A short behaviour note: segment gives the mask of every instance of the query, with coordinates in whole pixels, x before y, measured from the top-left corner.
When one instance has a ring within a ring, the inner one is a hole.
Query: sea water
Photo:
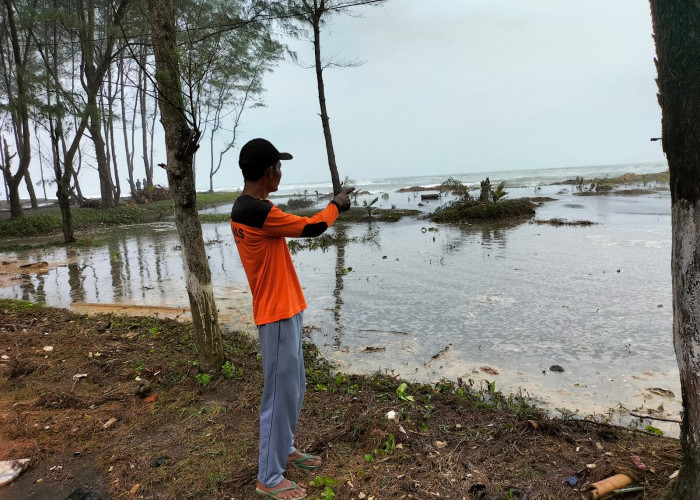
[[[672,345],[671,250],[670,196],[667,189],[641,195],[580,196],[571,185],[558,184],[577,177],[614,177],[626,173],[648,174],[666,170],[663,164],[637,164],[570,169],[448,175],[354,181],[358,189],[369,192],[354,201],[360,206],[377,198],[375,206],[413,208],[424,214],[392,223],[335,224],[329,231],[341,233],[348,242],[325,250],[301,250],[293,258],[309,305],[304,318],[312,339],[341,370],[362,373],[385,371],[425,383],[442,378],[529,396],[553,412],[591,414],[620,423],[652,424],[673,435],[679,431],[676,424],[630,418],[626,412],[678,419],[680,396],[677,365]],[[188,307],[178,236],[172,223],[161,223],[106,231],[92,236],[98,244],[88,249],[52,248],[6,254],[3,259],[45,260],[52,264],[48,272],[1,284],[0,295],[68,307],[78,303],[117,303]],[[475,186],[488,175],[493,185],[505,180],[509,198],[538,195],[554,198],[538,208],[532,221],[514,224],[435,225],[424,216],[455,197],[445,193],[440,200],[421,200],[421,193],[398,193],[398,188],[438,185],[450,177]],[[253,332],[247,283],[227,224],[204,224],[203,230],[221,322],[236,327],[247,325]],[[276,203],[285,202],[284,196],[328,192],[329,185],[284,186]],[[593,222],[588,226],[555,226],[533,222],[553,219]],[[550,370],[553,364],[564,368],[563,373]],[[328,202],[319,194],[318,207]],[[223,206],[216,211],[227,213],[231,207]]]

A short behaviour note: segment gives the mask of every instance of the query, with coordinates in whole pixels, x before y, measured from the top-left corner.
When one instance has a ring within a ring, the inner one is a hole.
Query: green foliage
[[[383,451],[384,453],[388,455],[393,454],[395,447],[395,439],[393,434],[389,434],[389,435],[384,444]]]
[[[357,238],[349,238],[332,233],[327,232],[316,238],[293,239],[288,241],[287,244],[291,254],[293,255],[302,250],[315,250],[319,249],[324,252],[329,248],[339,244],[357,241]]]
[[[327,486],[328,487],[325,487],[324,491],[318,499],[319,500],[330,500],[334,499],[336,495],[331,487]]]
[[[227,360],[221,368],[221,371],[225,378],[229,379],[233,378],[236,374],[236,368],[234,364]]]
[[[414,397],[410,395],[409,394],[408,396],[406,391],[408,387],[408,386],[405,382],[403,383],[402,383],[397,387],[396,392],[397,396],[403,401],[409,401],[413,402],[414,401]]]
[[[312,480],[309,484],[316,487],[323,488],[327,486],[336,486],[340,484],[340,482],[330,477],[326,476],[318,476]]]
[[[450,177],[446,181],[442,183],[439,187],[441,193],[448,192],[454,194],[458,196],[464,200],[470,199],[469,191],[467,186],[460,181]]]
[[[374,461],[372,454],[365,454],[364,457],[366,462],[371,463]]]
[[[374,214],[374,210],[373,205],[377,202],[379,198],[375,197],[371,202],[368,202],[365,198],[363,201],[363,206],[366,210],[369,218],[373,218]]]
[[[663,435],[663,431],[651,425],[647,425],[645,429],[646,429],[647,432],[654,435],[661,436]]]
[[[516,199],[514,200],[505,200],[498,203],[480,203],[477,201],[458,201],[447,205],[435,211],[430,217],[431,221],[436,222],[450,223],[507,220],[534,216],[536,205],[527,199]]]
[[[493,202],[497,202],[503,199],[507,196],[508,192],[504,189],[505,182],[504,181],[500,183],[499,183],[496,189],[495,190],[491,190],[491,194]]]
[[[290,197],[286,204],[282,204],[278,207],[281,209],[291,211],[305,209],[311,207],[316,204],[315,200],[304,198],[292,198]]]
[[[197,381],[202,387],[206,387],[209,383],[211,379],[211,375],[206,373],[199,373],[195,375],[196,382]]]
[[[230,214],[199,214],[199,218],[201,223],[229,223],[230,219]]]

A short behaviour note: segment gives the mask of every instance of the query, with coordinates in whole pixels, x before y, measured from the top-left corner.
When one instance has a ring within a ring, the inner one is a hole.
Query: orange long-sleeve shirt
[[[302,217],[283,212],[268,200],[262,200],[243,194],[234,203],[231,214],[231,225],[234,238],[250,287],[253,298],[253,312],[256,325],[261,325],[290,318],[306,308],[306,303],[286,242],[286,237],[307,237],[320,236],[337,218],[339,213],[338,206],[332,201],[325,209],[310,217]]]

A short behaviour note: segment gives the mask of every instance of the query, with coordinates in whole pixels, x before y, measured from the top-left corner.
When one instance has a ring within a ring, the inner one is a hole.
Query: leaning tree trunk
[[[24,175],[24,179],[26,188],[29,195],[31,206],[34,210],[38,208],[38,203],[33,184],[29,170],[27,170]]]
[[[187,288],[194,327],[200,367],[206,371],[218,369],[224,361],[223,346],[211,281],[211,274],[203,240],[201,226],[196,207],[196,192],[194,180],[193,160],[200,134],[190,128],[184,110],[184,101],[179,78],[174,9],[171,0],[147,0],[152,29],[152,38],[156,64],[156,77],[162,123],[164,128],[167,157],[166,168],[171,196],[174,206],[176,225],[181,242],[185,266]]]
[[[700,38],[697,33],[700,22],[700,0],[685,1],[651,0],[651,6],[657,53],[658,97],[662,112],[662,143],[670,168],[672,215],[672,249],[673,333],[674,345],[679,367],[683,407],[681,430],[682,459],[675,497],[680,500],[700,500],[700,293],[700,177]]]
[[[88,100],[89,126],[90,134],[94,147],[98,173],[100,183],[101,203],[103,207],[112,207],[115,205],[114,194],[114,187],[106,153],[106,146],[102,132],[102,125],[100,117],[100,112],[96,100],[96,96],[89,96]]]
[[[341,186],[335,156],[330,127],[329,118],[327,112],[321,55],[320,38],[320,14],[314,14],[313,20],[315,65],[317,81],[320,109],[320,113],[326,146],[328,161],[333,187],[334,195],[340,194]]]

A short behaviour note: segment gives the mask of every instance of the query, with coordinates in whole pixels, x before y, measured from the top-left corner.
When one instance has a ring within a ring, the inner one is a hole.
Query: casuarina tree
[[[321,119],[334,194],[338,194],[342,190],[337,167],[330,126],[330,121],[327,109],[323,71],[329,66],[338,66],[343,64],[323,62],[321,44],[321,28],[331,15],[344,12],[352,12],[354,8],[361,6],[382,4],[387,0],[288,0],[288,7],[294,18],[307,28],[311,29],[312,35],[311,39],[314,49],[314,59]]]
[[[650,0],[657,55],[658,87],[658,98],[662,111],[662,144],[669,164],[670,174],[672,225],[672,245],[673,341],[679,368],[683,407],[681,430],[682,459],[675,498],[679,500],[700,500],[700,180],[700,35],[700,0],[675,1],[671,0]]]
[[[171,197],[173,201],[177,229],[181,241],[185,267],[187,289],[194,328],[200,366],[207,371],[217,369],[223,364],[224,357],[222,340],[211,280],[211,274],[203,241],[201,225],[197,210],[193,160],[201,135],[186,114],[187,107],[180,77],[179,59],[175,20],[175,11],[171,0],[148,0],[147,4],[152,28],[152,38],[156,67],[155,73],[162,121],[165,134],[167,164],[160,165],[166,169]]]

